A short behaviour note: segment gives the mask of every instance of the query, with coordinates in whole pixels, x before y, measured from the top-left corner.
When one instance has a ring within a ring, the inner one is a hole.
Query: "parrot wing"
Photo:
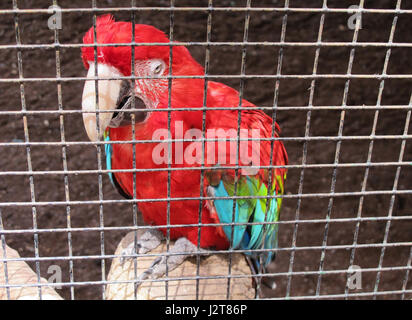
[[[237,223],[233,226],[229,225],[224,226],[220,229],[231,244],[233,249],[251,250],[256,249],[272,249],[277,247],[278,224],[274,223],[278,221],[282,198],[276,197],[283,195],[287,169],[283,168],[277,168],[270,170],[266,168],[259,168],[253,173],[246,173],[239,169],[237,175],[233,169],[225,169],[217,160],[212,169],[205,171],[207,194],[219,198],[208,202],[212,217],[221,223]],[[214,128],[220,128],[226,130],[237,130],[239,114],[241,111],[240,127],[248,130],[248,138],[252,138],[251,129],[258,129],[260,138],[271,138],[273,133],[272,118],[259,110],[247,108],[255,106],[246,100],[242,100],[242,110],[207,110],[207,129]],[[258,166],[267,166],[271,165],[282,166],[288,163],[287,154],[282,142],[278,140],[272,141],[265,139],[256,142],[259,146],[258,154],[259,160]],[[209,82],[208,100],[213,107],[237,107],[239,103],[239,94],[236,90],[219,83]],[[274,251],[245,253],[252,258],[258,266],[262,263],[266,267],[274,257]],[[211,152],[217,153],[217,158],[222,159],[219,155],[219,142],[215,142],[215,147],[210,151],[210,145],[206,145],[206,156]],[[247,141],[247,153],[253,154],[253,141]],[[231,150],[229,140],[226,145],[226,161],[230,158],[227,150]],[[275,128],[274,132],[275,138],[279,136],[279,126],[274,122]],[[251,164],[238,159],[238,164],[243,167]],[[243,198],[233,200],[229,198],[236,195]],[[238,150],[238,156],[242,151]],[[268,178],[271,172],[271,179]]]
[[[276,181],[270,191],[265,184],[260,181],[258,177],[246,176],[242,176],[238,179],[236,187],[237,189],[236,196],[243,197],[238,199],[231,199],[235,194],[235,184],[232,176],[227,176],[223,173],[222,178],[218,184],[213,186],[209,185],[207,189],[208,196],[218,198],[208,202],[215,220],[225,224],[236,223],[236,226],[226,225],[222,227],[224,234],[231,244],[233,249],[251,250],[256,249],[272,249],[277,247],[277,237],[278,225],[273,223],[279,221],[279,215],[282,199],[275,197],[283,194],[284,191],[283,186],[286,176],[282,177],[276,175]],[[245,254],[250,256],[259,263],[262,260],[265,267],[272,261],[274,255],[272,251],[265,252],[248,252]],[[212,170],[206,173],[206,177],[213,175]]]

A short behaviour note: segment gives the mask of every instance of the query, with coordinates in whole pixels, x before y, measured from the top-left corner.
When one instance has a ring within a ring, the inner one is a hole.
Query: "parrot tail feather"
[[[213,210],[218,217],[220,223],[230,224],[235,223],[234,225],[226,225],[222,227],[225,235],[233,249],[252,250],[245,252],[246,256],[250,257],[256,271],[264,270],[275,258],[275,250],[269,249],[276,249],[278,245],[278,225],[279,213],[281,202],[275,197],[279,192],[279,188],[273,187],[270,193],[268,188],[255,177],[246,176],[239,179],[237,189],[236,195],[243,197],[233,202],[234,190],[234,185],[227,183],[222,179],[217,185],[208,187],[208,194],[219,197],[212,202],[215,210]],[[263,251],[253,252],[254,249],[266,249]]]

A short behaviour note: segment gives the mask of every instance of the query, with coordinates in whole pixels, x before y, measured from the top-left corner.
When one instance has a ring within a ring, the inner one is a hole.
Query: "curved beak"
[[[88,136],[91,141],[98,141],[102,136],[109,124],[113,116],[113,114],[117,106],[116,105],[120,92],[122,79],[108,80],[121,77],[123,75],[115,68],[104,64],[98,63],[97,70],[99,80],[86,80],[84,87],[82,101],[83,119],[85,128]],[[90,62],[87,78],[95,78],[95,64]],[[97,83],[97,104],[96,101],[96,81]]]

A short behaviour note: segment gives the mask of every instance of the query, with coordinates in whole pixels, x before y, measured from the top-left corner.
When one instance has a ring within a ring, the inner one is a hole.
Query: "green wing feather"
[[[266,185],[258,177],[242,176],[237,183],[237,196],[246,197],[241,199],[236,199],[235,210],[233,213],[233,199],[230,199],[235,194],[234,190],[235,184],[233,179],[227,179],[223,178],[218,185],[213,187],[216,197],[228,197],[229,199],[215,199],[214,204],[221,223],[232,223],[234,214],[234,222],[241,224],[244,223],[257,223],[250,225],[237,225],[233,228],[233,232],[231,226],[224,226],[223,228],[228,239],[232,244],[233,248],[244,249],[271,249],[277,247],[277,234],[278,228],[277,224],[271,224],[271,222],[276,222],[279,218],[280,207],[282,203],[282,199],[273,197],[268,198],[268,190]],[[283,184],[287,176],[275,176],[275,182],[271,190],[270,195],[279,195],[283,194],[284,190]],[[265,265],[272,261],[273,252],[264,252]],[[266,221],[270,223],[265,225]],[[231,240],[233,233],[233,242]]]

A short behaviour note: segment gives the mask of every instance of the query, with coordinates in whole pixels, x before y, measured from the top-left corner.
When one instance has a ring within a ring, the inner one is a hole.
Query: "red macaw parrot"
[[[136,172],[136,195],[138,199],[152,199],[138,204],[146,224],[160,226],[159,231],[151,227],[137,242],[138,253],[145,253],[159,245],[167,231],[167,200],[155,201],[168,198],[168,166],[171,166],[170,203],[170,239],[178,239],[169,251],[191,254],[210,248],[220,250],[229,248],[242,249],[255,268],[267,266],[275,256],[273,248],[277,246],[277,223],[282,199],[275,196],[283,195],[286,172],[284,167],[268,168],[272,165],[284,166],[289,162],[283,143],[273,138],[279,137],[279,126],[267,115],[251,103],[239,97],[239,92],[221,83],[209,81],[205,84],[203,67],[195,61],[187,49],[181,45],[174,45],[172,51],[172,64],[170,69],[170,46],[166,45],[146,45],[151,43],[166,44],[170,42],[164,33],[151,25],[135,24],[134,73],[135,81],[117,78],[132,76],[132,49],[130,45],[132,38],[132,24],[128,22],[115,22],[111,14],[97,18],[95,40],[93,27],[84,36],[84,44],[124,44],[117,46],[97,46],[97,63],[94,46],[82,47],[82,59],[88,72],[87,77],[93,79],[98,71],[98,110],[104,112],[96,112],[96,80],[87,80],[84,87],[82,103],[84,125],[90,139],[97,142],[104,135],[106,141],[113,142],[105,145],[108,169],[133,169],[133,143],[115,143],[136,140],[146,142],[135,144],[135,157],[136,169],[150,169]],[[133,172],[118,172],[110,173],[112,181],[124,196],[133,197]],[[164,274],[166,267],[165,259],[159,258],[141,278],[158,277]],[[168,267],[171,271],[184,260],[185,255],[177,255],[175,259],[168,258]],[[201,226],[199,242],[199,219],[201,187],[204,198],[201,207]],[[135,119],[134,131],[129,117],[133,113],[127,110],[132,108]],[[170,150],[162,139],[172,139]],[[173,77],[170,86],[168,77],[171,68]],[[135,244],[127,252],[132,256]],[[201,144],[202,132],[207,141]],[[205,169],[203,180],[201,169],[202,165]],[[208,94],[204,98],[205,87]],[[178,201],[172,198],[185,198]],[[235,141],[240,136],[243,140]],[[235,171],[237,165],[242,167]],[[203,111],[204,102],[207,108]]]

